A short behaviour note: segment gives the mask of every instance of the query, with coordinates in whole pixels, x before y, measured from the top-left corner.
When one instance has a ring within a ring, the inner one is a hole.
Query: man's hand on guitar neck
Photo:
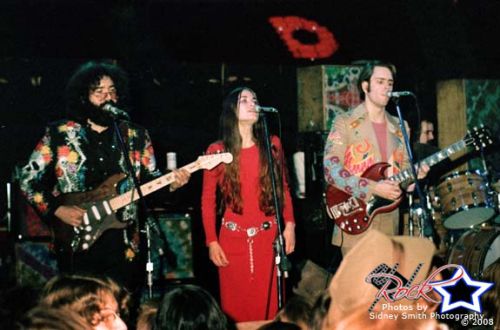
[[[420,180],[426,177],[430,169],[429,165],[423,164],[422,165],[418,167],[417,178]],[[415,189],[415,183],[411,183],[406,189],[407,192],[413,192]]]
[[[83,218],[85,214],[86,210],[78,207],[79,206],[68,206],[60,205],[56,210],[54,214],[55,216],[65,223],[72,226],[77,227],[81,225]]]
[[[190,177],[191,174],[185,169],[179,169],[173,170],[173,172],[175,177],[175,181],[171,184],[169,189],[171,193],[172,192],[185,185],[189,181]]]
[[[378,182],[377,183],[374,188],[374,194],[385,199],[392,200],[396,200],[401,196],[402,192],[398,182],[389,180],[382,180]]]

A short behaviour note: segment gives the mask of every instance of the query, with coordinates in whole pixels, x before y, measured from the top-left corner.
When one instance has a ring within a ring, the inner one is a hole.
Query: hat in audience
[[[376,230],[370,230],[345,256],[330,284],[329,291],[332,300],[330,306],[328,318],[335,317],[348,313],[358,306],[363,305],[369,305],[375,301],[379,288],[370,281],[377,281],[380,288],[386,277],[376,278],[366,281],[367,277],[378,268],[377,272],[387,273],[398,264],[397,272],[407,280],[413,278],[412,285],[421,283],[427,279],[435,250],[434,244],[429,239],[406,236],[394,236],[390,237]],[[392,303],[396,304],[407,304],[413,302],[404,298]],[[377,304],[388,303],[383,297]],[[414,275],[418,267],[418,273]]]

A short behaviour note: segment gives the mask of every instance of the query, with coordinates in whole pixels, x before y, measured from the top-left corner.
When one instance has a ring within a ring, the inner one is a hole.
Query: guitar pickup
[[[334,205],[333,206],[329,208],[330,214],[336,219],[342,216],[348,216],[353,213],[357,212],[360,208],[360,205],[355,197],[350,197],[347,201]]]

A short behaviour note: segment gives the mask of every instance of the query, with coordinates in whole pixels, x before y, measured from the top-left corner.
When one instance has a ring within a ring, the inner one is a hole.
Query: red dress
[[[273,243],[277,232],[274,216],[267,216],[259,208],[260,187],[259,182],[259,151],[256,145],[242,149],[240,153],[240,170],[241,192],[243,204],[242,214],[236,214],[226,205],[222,226],[218,239],[216,232],[216,186],[222,182],[225,166],[221,165],[211,170],[204,170],[202,201],[202,215],[207,244],[218,240],[229,262],[228,266],[219,268],[220,293],[222,310],[237,322],[266,319],[266,309],[269,293],[271,294],[268,318],[273,318],[277,311],[277,293]],[[283,217],[286,222],[294,222],[292,202],[287,183],[285,178],[284,189],[284,202]],[[212,153],[223,149],[223,144],[215,143],[208,147],[208,152]],[[272,137],[272,143],[281,153],[281,145],[278,137]],[[251,237],[247,234],[247,229],[256,228],[257,233]],[[272,226],[265,231],[262,225],[267,222]]]

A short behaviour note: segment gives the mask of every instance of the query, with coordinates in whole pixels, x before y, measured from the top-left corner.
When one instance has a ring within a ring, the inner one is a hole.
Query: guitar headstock
[[[494,143],[493,142],[489,129],[483,125],[478,126],[480,127],[474,127],[469,131],[464,139],[465,143],[469,146],[474,147],[475,150],[479,151]]]
[[[215,167],[221,163],[225,163],[227,164],[232,162],[233,160],[233,156],[231,153],[225,152],[223,153],[219,153],[201,156],[198,157],[197,162],[200,167],[201,168],[209,170]]]

